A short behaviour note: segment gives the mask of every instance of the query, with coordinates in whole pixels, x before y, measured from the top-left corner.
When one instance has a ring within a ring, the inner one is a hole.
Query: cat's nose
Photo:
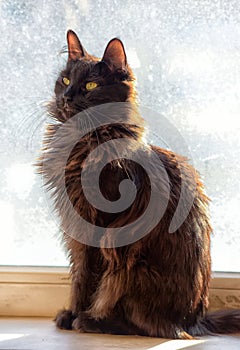
[[[66,103],[71,101],[72,99],[72,97],[68,95],[64,95],[63,98],[64,102]]]
[[[68,102],[72,100],[72,90],[70,86],[65,92],[63,97],[64,101],[64,102]]]

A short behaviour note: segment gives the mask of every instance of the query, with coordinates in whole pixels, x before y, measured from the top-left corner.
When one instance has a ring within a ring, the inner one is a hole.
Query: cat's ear
[[[76,60],[81,58],[87,55],[87,53],[83,46],[82,45],[78,37],[74,31],[70,30],[68,30],[67,34],[68,52],[68,60]]]
[[[123,69],[125,68],[127,64],[127,60],[125,51],[122,41],[117,38],[113,38],[108,44],[106,48],[103,56],[102,61],[106,62],[109,66],[114,68],[117,69]]]

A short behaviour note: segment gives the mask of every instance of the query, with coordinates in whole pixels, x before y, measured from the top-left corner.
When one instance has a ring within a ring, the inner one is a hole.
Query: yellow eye
[[[66,86],[69,86],[70,84],[70,80],[68,78],[64,77],[63,76],[62,81]]]
[[[98,85],[97,83],[93,82],[88,82],[86,85],[86,89],[88,90],[92,90],[96,88]]]

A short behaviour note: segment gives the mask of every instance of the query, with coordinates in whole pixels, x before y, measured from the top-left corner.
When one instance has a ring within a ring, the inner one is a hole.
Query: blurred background
[[[63,266],[69,264],[61,246],[58,223],[42,187],[41,177],[37,176],[32,165],[39,154],[44,127],[48,120],[45,113],[45,105],[52,95],[56,77],[66,61],[66,56],[59,53],[66,44],[66,31],[71,28],[76,31],[88,52],[101,57],[108,41],[117,36],[124,42],[129,62],[135,71],[140,104],[163,116],[179,131],[188,146],[192,162],[201,174],[211,201],[211,213],[214,232],[212,243],[213,271],[240,272],[240,136],[240,2],[236,0],[163,0],[159,1],[127,0],[57,0],[53,1],[37,0],[1,0],[0,5],[0,67],[0,155],[1,159],[0,178],[0,265]],[[165,140],[158,137],[162,126],[154,117],[154,113],[145,114],[145,118],[149,124],[148,141],[168,147],[168,134]]]

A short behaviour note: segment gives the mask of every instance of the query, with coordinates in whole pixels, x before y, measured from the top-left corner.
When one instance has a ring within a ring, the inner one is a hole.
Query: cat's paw
[[[182,331],[178,333],[178,338],[181,339],[186,339],[191,340],[195,339],[195,338],[191,336],[191,335],[184,331]]]
[[[83,333],[102,333],[102,332],[98,327],[98,322],[92,319],[86,318],[88,317],[79,316],[73,321],[72,325],[72,329],[76,330]]]
[[[62,310],[60,311],[59,311],[54,320],[56,322],[56,326],[61,329],[70,330],[74,329],[73,328],[72,324],[76,317],[72,312],[71,310]]]

